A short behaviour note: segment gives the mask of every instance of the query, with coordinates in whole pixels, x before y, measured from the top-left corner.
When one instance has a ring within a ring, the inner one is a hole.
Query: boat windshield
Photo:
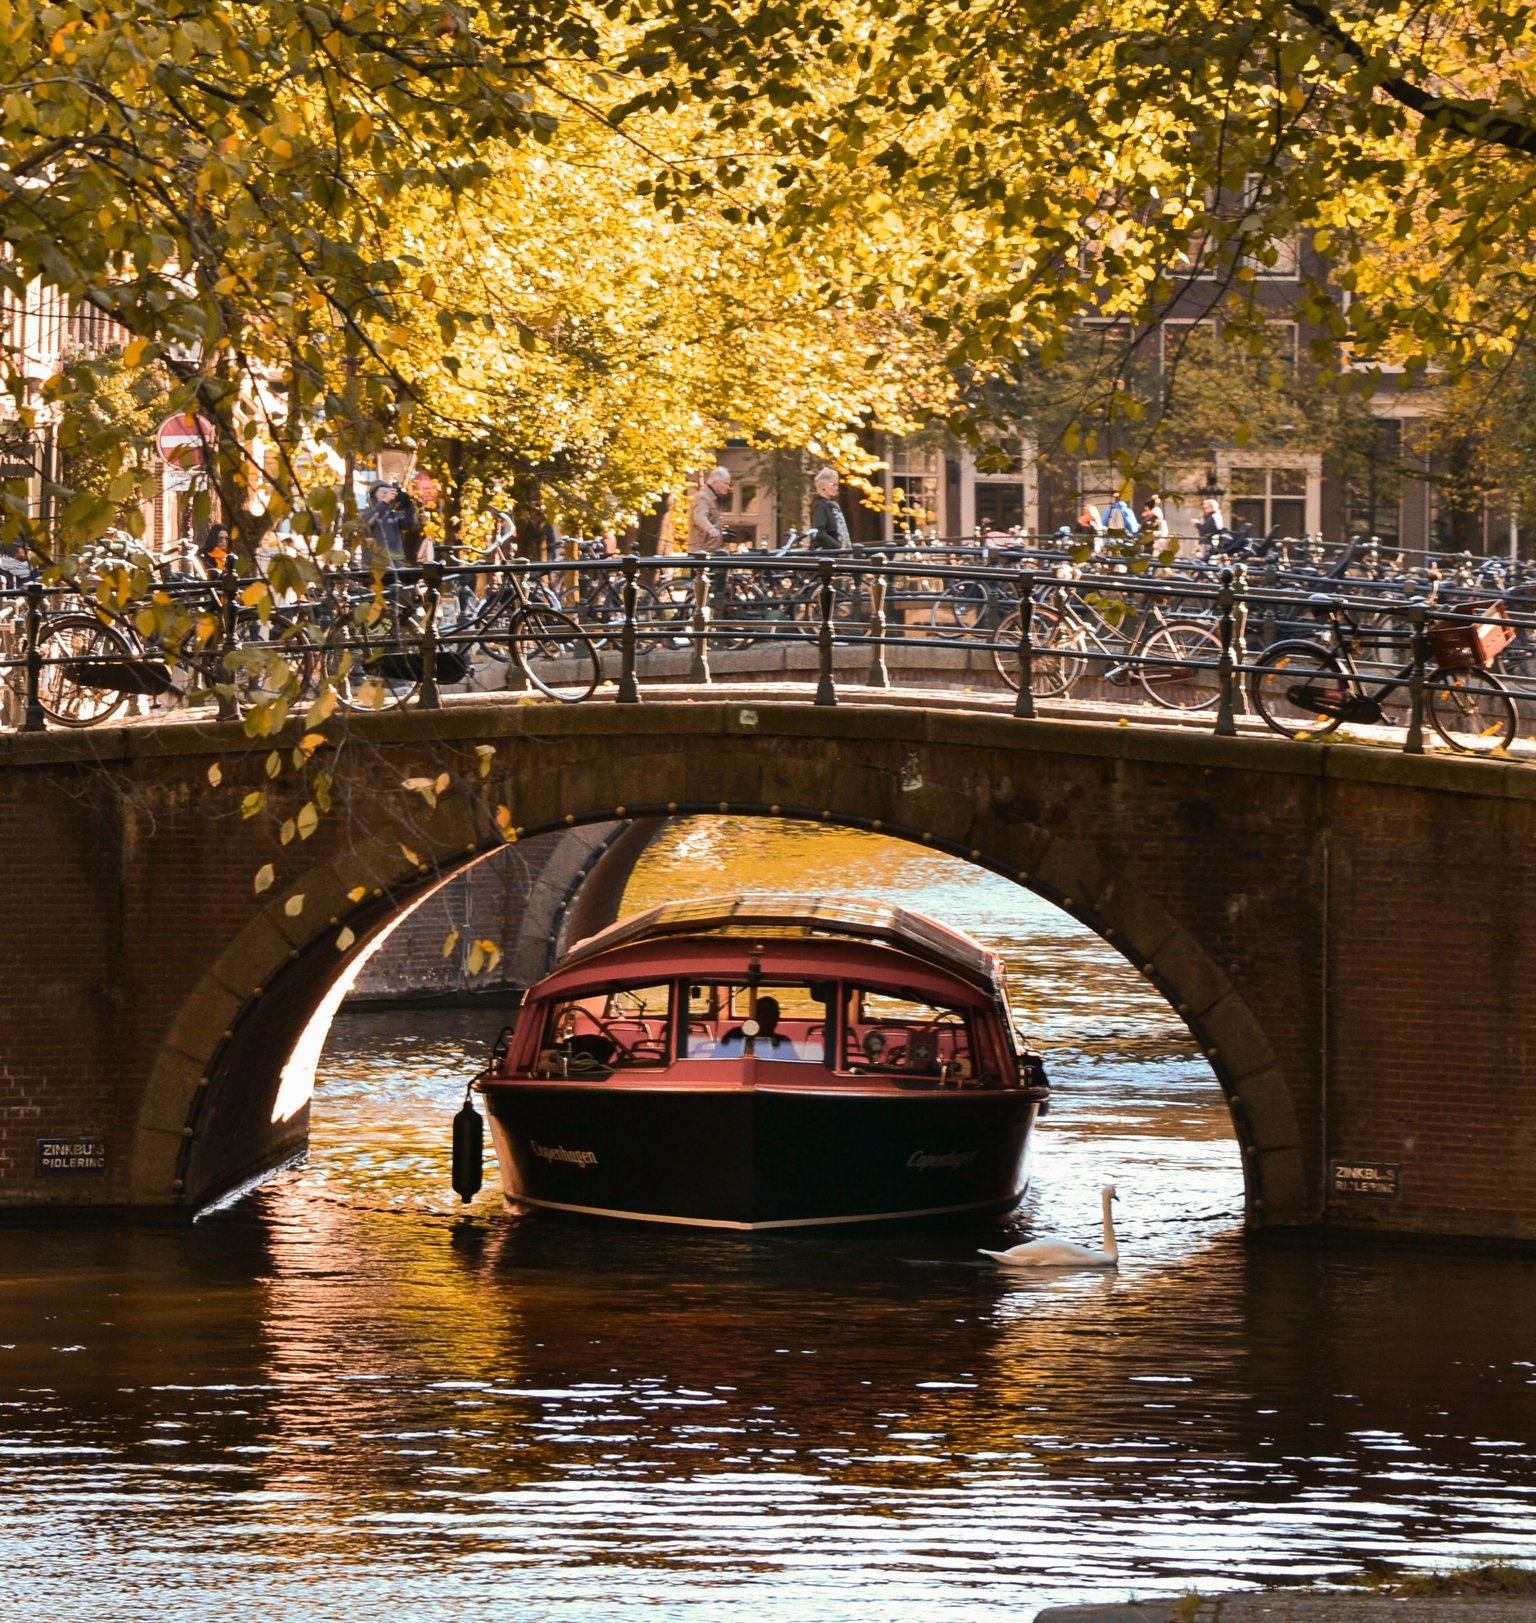
[[[756,1034],[752,1036],[752,1050],[756,1058],[801,1063],[827,1064],[828,1007],[836,1000],[836,986],[832,983],[762,983],[757,986],[755,1006]],[[687,985],[687,1005],[679,1056],[683,1059],[738,1058],[745,1053],[749,1032],[744,1028],[754,1015],[753,988],[745,983],[696,982]]]
[[[595,993],[581,998],[556,1001],[549,1008],[538,1058],[537,1070],[544,1076],[605,1076],[622,1069],[661,1068],[668,1063],[672,984],[665,982]]]
[[[968,1080],[975,1074],[974,1049],[969,1018],[964,1010],[930,1002],[917,995],[845,985],[841,1070],[952,1077],[956,1080]]]

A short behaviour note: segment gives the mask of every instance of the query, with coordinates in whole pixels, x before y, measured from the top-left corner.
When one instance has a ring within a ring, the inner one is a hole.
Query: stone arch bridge
[[[236,726],[184,723],[0,739],[0,859],[5,871],[0,1034],[0,1206],[145,1209],[188,1216],[301,1150],[307,1133],[307,1096],[283,1076],[296,1042],[369,944],[411,904],[487,853],[551,830],[691,813],[771,814],[833,821],[926,843],[1006,875],[1066,909],[1127,957],[1187,1023],[1225,1090],[1243,1160],[1251,1229],[1345,1228],[1496,1240],[1536,1239],[1536,1058],[1522,994],[1536,982],[1536,773],[1505,762],[1397,755],[1366,748],[896,707],[721,701],[562,707],[470,698],[440,710],[335,719],[308,762],[330,776],[330,812],[280,837],[309,796],[292,764],[296,737],[254,744]],[[242,800],[260,790],[265,808],[243,817]]]

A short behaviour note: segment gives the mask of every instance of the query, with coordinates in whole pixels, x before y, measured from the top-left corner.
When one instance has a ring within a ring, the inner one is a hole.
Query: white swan
[[[981,1250],[981,1254],[1006,1267],[1091,1268],[1118,1268],[1118,1248],[1113,1226],[1111,1205],[1117,1197],[1114,1186],[1105,1186],[1102,1191],[1103,1229],[1103,1250],[1097,1250],[1056,1238],[1042,1238],[1020,1244],[1003,1251]]]

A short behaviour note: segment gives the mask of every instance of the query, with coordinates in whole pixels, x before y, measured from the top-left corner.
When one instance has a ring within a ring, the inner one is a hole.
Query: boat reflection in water
[[[793,895],[751,895],[667,904],[622,922],[577,945],[526,997],[515,1026],[475,1085],[487,1104],[505,1192],[515,1203],[614,1218],[747,1230],[977,1215],[1008,1210],[1025,1192],[1028,1135],[1049,1094],[1043,1065],[1016,1042],[998,955],[970,937],[921,914],[872,902]]]

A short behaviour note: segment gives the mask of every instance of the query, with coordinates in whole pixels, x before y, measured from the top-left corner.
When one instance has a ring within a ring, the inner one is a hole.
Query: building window
[[[1234,463],[1229,470],[1229,522],[1234,525],[1247,522],[1255,535],[1263,536],[1275,531],[1285,538],[1300,537],[1308,532],[1308,505],[1312,476],[1307,468],[1295,466],[1250,466]]]
[[[1039,526],[1038,484],[1032,444],[1017,438],[1006,438],[978,451],[966,451],[961,464],[960,515],[962,537],[1012,532],[1035,533]]]
[[[1375,419],[1370,437],[1344,484],[1346,533],[1373,536],[1394,545],[1400,543],[1402,527],[1402,423],[1393,417]]]
[[[884,516],[885,539],[891,540],[897,531],[917,528],[932,532],[940,522],[943,462],[941,455],[935,448],[893,440],[887,442],[887,472],[885,478],[886,512]]]

